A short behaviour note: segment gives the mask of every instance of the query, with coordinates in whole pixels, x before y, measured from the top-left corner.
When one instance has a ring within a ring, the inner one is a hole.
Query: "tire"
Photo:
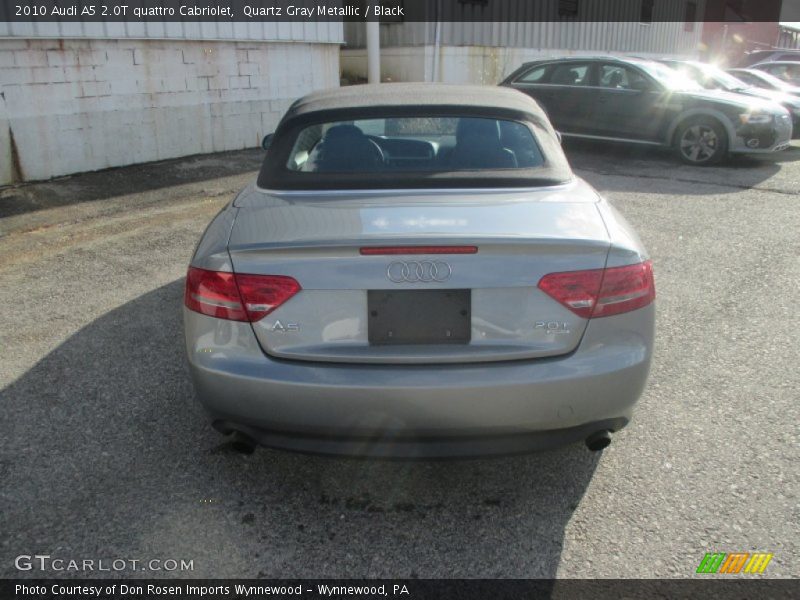
[[[728,148],[728,135],[723,125],[717,120],[711,117],[699,116],[687,119],[678,126],[675,135],[674,148],[679,158],[686,164],[697,166],[706,166],[719,163],[727,154]]]

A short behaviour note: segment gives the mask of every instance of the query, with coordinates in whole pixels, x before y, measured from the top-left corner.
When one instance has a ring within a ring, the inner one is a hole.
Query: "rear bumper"
[[[593,433],[601,430],[618,431],[627,425],[629,419],[625,416],[568,428],[509,434],[468,436],[412,437],[388,431],[382,432],[381,437],[325,436],[263,430],[252,426],[220,420],[214,421],[214,427],[225,434],[237,431],[245,433],[264,446],[285,450],[315,454],[379,458],[410,459],[461,458],[511,455],[545,450],[584,440]]]
[[[273,359],[262,352],[249,324],[219,320],[185,310],[185,320],[189,363],[197,395],[220,430],[241,429],[264,444],[298,451],[402,457],[483,455],[535,450],[576,441],[599,429],[619,429],[626,424],[646,382],[652,352],[654,305],[633,312],[591,321],[578,348],[568,356],[546,359],[463,365],[385,365],[314,363]]]

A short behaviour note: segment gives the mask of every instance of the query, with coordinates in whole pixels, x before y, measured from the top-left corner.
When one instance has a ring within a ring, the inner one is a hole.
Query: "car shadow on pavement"
[[[768,181],[780,172],[782,163],[800,160],[800,147],[794,145],[782,152],[766,155],[734,155],[716,165],[706,166],[694,166],[683,164],[671,150],[658,147],[575,139],[564,142],[564,149],[571,165],[576,172],[600,189],[608,189],[609,184],[615,190],[648,193],[664,193],[674,182],[681,183],[681,193],[695,195],[730,193],[761,186],[772,187],[774,182]],[[608,175],[619,177],[615,180],[594,183],[596,178]],[[793,191],[794,182],[785,182],[788,191]]]
[[[137,194],[167,187],[204,181],[254,171],[260,168],[265,152],[260,148],[191,156],[155,162],[113,168],[61,177],[51,180],[4,187],[0,187],[0,218],[56,207],[97,200],[128,194]]]
[[[580,445],[533,455],[479,460],[394,462],[309,456],[262,449],[250,456],[240,455],[212,428],[194,400],[185,365],[180,310],[183,281],[179,280],[150,292],[101,316],[72,335],[0,393],[5,419],[0,445],[2,556],[2,576],[20,576],[13,568],[13,557],[33,550],[66,558],[179,558],[193,561],[193,572],[170,572],[171,577],[554,577],[562,557],[564,532],[590,481],[600,459]]]
[[[762,156],[754,155],[740,155],[734,158],[734,164],[744,167],[753,166],[761,166],[764,162],[783,163],[788,163],[796,161],[800,161],[800,146],[797,139],[791,146],[785,150],[771,155]]]

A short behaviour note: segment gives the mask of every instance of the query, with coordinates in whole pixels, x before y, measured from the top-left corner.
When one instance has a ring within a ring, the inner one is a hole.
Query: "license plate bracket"
[[[466,344],[471,340],[471,289],[447,289],[445,290],[368,290],[368,340],[371,345],[403,345]]]

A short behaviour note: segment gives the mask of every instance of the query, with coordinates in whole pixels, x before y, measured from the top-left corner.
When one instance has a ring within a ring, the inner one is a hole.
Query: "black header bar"
[[[595,600],[602,598],[652,599],[657,598],[735,600],[758,598],[762,600],[779,600],[798,597],[800,584],[797,580],[752,578],[747,576],[738,579],[721,577],[711,574],[700,579],[592,580],[496,580],[474,579],[435,580],[413,579],[383,580],[267,580],[222,580],[74,579],[35,579],[0,580],[0,597],[4,600],[84,600],[100,598],[104,600],[182,600],[186,599],[219,600],[322,600],[339,599],[368,600],[512,600],[531,599]]]
[[[605,21],[614,22],[682,22],[686,20],[740,22],[779,22],[783,4],[799,2],[795,0],[668,0],[633,2],[629,0],[3,0],[0,10],[0,20],[14,23],[61,22],[316,22],[324,21],[357,22],[377,20],[384,23],[425,22],[544,22],[553,21],[576,22]]]

